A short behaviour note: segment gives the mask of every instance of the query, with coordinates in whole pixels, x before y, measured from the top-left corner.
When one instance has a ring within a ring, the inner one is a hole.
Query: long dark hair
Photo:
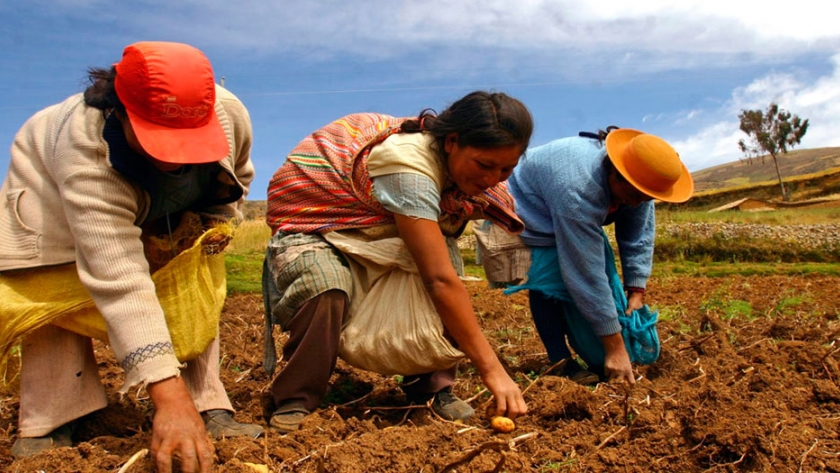
[[[416,119],[408,120],[402,124],[402,130],[407,133],[428,132],[434,136],[438,152],[445,156],[444,142],[449,134],[455,132],[458,137],[458,145],[462,147],[467,146],[486,149],[513,146],[519,146],[522,153],[527,149],[533,130],[533,120],[529,111],[522,102],[503,93],[497,92],[474,91],[458,100],[437,116],[433,109],[423,109]]]
[[[111,67],[110,69],[100,68],[88,68],[88,76],[91,83],[84,92],[84,100],[87,105],[104,111],[111,109],[118,110],[121,114],[125,114],[125,110],[124,106],[117,96],[114,83],[116,76],[116,67]]]

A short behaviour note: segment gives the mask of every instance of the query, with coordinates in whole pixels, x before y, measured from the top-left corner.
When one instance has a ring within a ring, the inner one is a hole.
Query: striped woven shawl
[[[341,229],[373,227],[394,222],[393,214],[376,201],[372,194],[372,182],[367,170],[367,161],[371,148],[393,134],[401,131],[400,126],[408,118],[398,118],[382,114],[364,113],[349,115],[333,122],[309,135],[295,147],[271,179],[268,190],[267,221],[273,233],[324,233]],[[455,188],[442,191],[440,206],[442,216],[456,222],[465,222],[470,219],[488,218],[512,233],[520,233],[525,226],[515,214],[512,196],[508,192],[507,184],[503,182],[479,195],[470,197]]]

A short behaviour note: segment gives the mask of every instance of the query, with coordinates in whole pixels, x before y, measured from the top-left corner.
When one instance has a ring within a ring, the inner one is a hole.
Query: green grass
[[[679,276],[712,277],[724,277],[736,275],[745,276],[766,276],[775,275],[794,276],[811,275],[840,276],[840,263],[757,263],[741,262],[734,264],[727,262],[711,262],[701,263],[685,261],[679,262],[663,261],[654,264],[653,275],[658,277]]]
[[[732,223],[778,225],[799,225],[832,224],[840,223],[840,207],[829,208],[798,208],[778,209],[771,211],[761,212],[729,211],[709,213],[708,211],[692,210],[682,210],[678,211],[658,210],[656,216],[657,224],[704,223]]]
[[[785,315],[791,315],[797,311],[797,309],[812,302],[811,298],[807,295],[793,293],[793,291],[787,290],[781,295],[783,296],[775,306],[771,314],[772,316]]]
[[[715,313],[724,321],[731,321],[734,319],[751,321],[755,319],[754,310],[749,302],[732,298],[728,292],[728,288],[721,288],[713,293],[708,299],[703,301],[700,307],[701,311],[708,313]]]
[[[745,276],[766,276],[777,275],[794,276],[811,275],[840,276],[840,263],[745,263],[733,264],[726,262],[710,262],[706,263],[686,262],[657,262],[653,269],[653,275],[657,277],[681,276],[702,277],[724,277],[736,275]],[[228,293],[261,293],[261,277],[264,252],[236,252],[228,251],[225,258],[227,271]],[[468,265],[465,260],[465,272],[468,276],[485,278],[484,269],[473,262]]]
[[[531,327],[511,327],[509,328],[504,328],[493,332],[493,335],[504,341],[509,343],[512,342],[521,343],[522,336],[531,333]]]
[[[709,277],[786,275],[798,276],[811,274],[833,276],[840,276],[840,262],[781,262],[787,258],[796,259],[833,261],[833,255],[826,251],[815,255],[802,251],[794,251],[791,257],[780,252],[793,250],[769,241],[739,241],[735,239],[721,242],[708,242],[707,248],[695,241],[688,242],[689,249],[682,248],[680,241],[657,242],[657,259],[653,269],[653,275],[658,277],[679,276]],[[269,227],[263,220],[247,220],[237,227],[233,238],[225,253],[229,294],[236,293],[261,293],[262,263],[266,246],[271,234]],[[728,212],[711,214],[696,211],[656,213],[659,224],[698,221],[730,221],[734,223],[774,223],[782,224],[835,223],[840,221],[840,209],[806,209],[776,211],[772,217],[768,213]],[[475,251],[463,250],[465,275],[485,279],[484,269],[475,263]],[[706,253],[698,255],[685,255],[701,250]],[[718,249],[726,253],[715,256]],[[755,262],[756,259],[770,262]],[[726,261],[719,261],[725,256]]]
[[[225,252],[225,259],[227,275],[227,284],[228,294],[239,293],[262,293],[261,284],[262,268],[266,245],[271,236],[270,227],[262,220],[248,220],[241,223],[236,227],[233,238]]]
[[[693,333],[694,329],[691,324],[685,321],[684,318],[686,316],[687,312],[684,306],[679,305],[655,307],[658,312],[658,321],[671,322],[679,334],[686,334]]]
[[[755,319],[754,311],[751,305],[748,301],[736,300],[729,300],[723,309],[724,315],[723,320],[731,320],[735,319],[751,321]]]
[[[227,288],[228,294],[239,293],[261,293],[261,283],[262,269],[264,254],[252,252],[247,254],[226,253],[225,260],[227,275]]]

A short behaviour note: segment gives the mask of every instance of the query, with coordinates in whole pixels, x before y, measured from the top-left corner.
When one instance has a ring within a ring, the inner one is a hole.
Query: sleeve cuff
[[[157,357],[136,367],[126,374],[125,383],[119,390],[122,395],[134,386],[142,383],[144,386],[153,383],[179,375],[181,366],[174,354],[170,355]]]
[[[631,277],[626,278],[624,282],[625,290],[629,290],[629,288],[638,288],[643,290],[646,288],[647,278],[645,277]]]
[[[598,336],[601,337],[615,334],[621,332],[621,326],[617,318],[606,320],[593,325],[593,329]]]

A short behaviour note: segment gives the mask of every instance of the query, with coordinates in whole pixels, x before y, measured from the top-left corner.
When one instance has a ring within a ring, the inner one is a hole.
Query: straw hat
[[[647,195],[665,202],[680,203],[687,201],[693,194],[694,184],[690,173],[681,161],[677,152],[666,142],[659,137],[631,129],[622,128],[611,131],[607,136],[605,142],[609,159],[621,175],[637,189]]]

